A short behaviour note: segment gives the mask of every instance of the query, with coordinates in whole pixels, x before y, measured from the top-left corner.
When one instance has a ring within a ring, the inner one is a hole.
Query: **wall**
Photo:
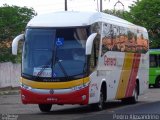
[[[9,87],[16,87],[20,86],[19,80],[21,75],[21,65],[19,64],[14,64],[10,62],[6,62],[4,63],[0,63],[0,88]]]

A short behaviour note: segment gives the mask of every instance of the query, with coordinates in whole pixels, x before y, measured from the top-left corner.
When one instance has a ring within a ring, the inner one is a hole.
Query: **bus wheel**
[[[92,108],[96,110],[99,110],[100,111],[104,109],[105,103],[105,99],[103,90],[101,89],[100,93],[100,97],[99,102],[91,105]]]
[[[156,81],[156,85],[154,85],[158,88],[160,88],[160,77],[158,77],[158,79]]]
[[[125,104],[135,104],[138,100],[138,87],[137,84],[134,90],[133,96],[131,97],[121,99],[123,100],[121,101]]]
[[[52,104],[39,104],[39,108],[41,112],[49,112],[51,110]]]
[[[136,84],[134,91],[134,95],[130,98],[132,104],[133,102],[133,104],[136,103],[138,100],[138,86]]]

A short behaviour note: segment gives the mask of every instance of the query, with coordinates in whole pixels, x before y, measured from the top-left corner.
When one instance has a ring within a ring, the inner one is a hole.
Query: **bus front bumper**
[[[31,88],[21,87],[21,95],[22,103],[25,104],[84,104],[82,105],[88,104],[89,96],[89,86],[86,86],[79,89],[72,88],[70,89],[62,89],[58,90],[50,89],[35,89]]]

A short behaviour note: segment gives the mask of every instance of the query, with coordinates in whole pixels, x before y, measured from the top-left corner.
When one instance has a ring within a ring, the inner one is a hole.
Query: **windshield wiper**
[[[47,64],[42,66],[42,68],[38,73],[36,77],[39,78],[46,68],[49,68],[49,64],[52,59],[48,61]]]
[[[37,77],[40,77],[42,73],[43,73],[46,68],[49,68],[49,65],[43,65],[41,70],[38,72]]]
[[[62,64],[60,63],[63,61],[58,59],[60,58],[56,57],[56,60],[63,73],[68,80],[68,76],[69,77]]]

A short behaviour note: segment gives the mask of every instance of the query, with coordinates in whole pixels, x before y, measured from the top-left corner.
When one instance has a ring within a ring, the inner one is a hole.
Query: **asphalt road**
[[[52,107],[52,111],[48,113],[41,113],[37,105],[23,105],[21,102],[20,95],[17,94],[13,95],[0,95],[0,120],[5,120],[5,118],[12,118],[11,120],[15,119],[16,120],[33,120],[31,119],[38,120],[107,120],[105,119],[114,120],[119,120],[130,119],[134,120],[139,118],[136,117],[142,118],[141,119],[146,117],[148,120],[148,117],[153,117],[150,119],[154,118],[155,120],[160,119],[160,89],[153,89],[153,88],[148,90],[144,95],[139,96],[139,102],[136,104],[124,104],[119,101],[115,101],[109,102],[106,105],[105,109],[102,111],[97,111],[93,110],[88,106],[70,105],[66,105],[62,106],[54,105]],[[145,116],[149,114],[151,116]],[[142,116],[137,116],[140,115]]]

